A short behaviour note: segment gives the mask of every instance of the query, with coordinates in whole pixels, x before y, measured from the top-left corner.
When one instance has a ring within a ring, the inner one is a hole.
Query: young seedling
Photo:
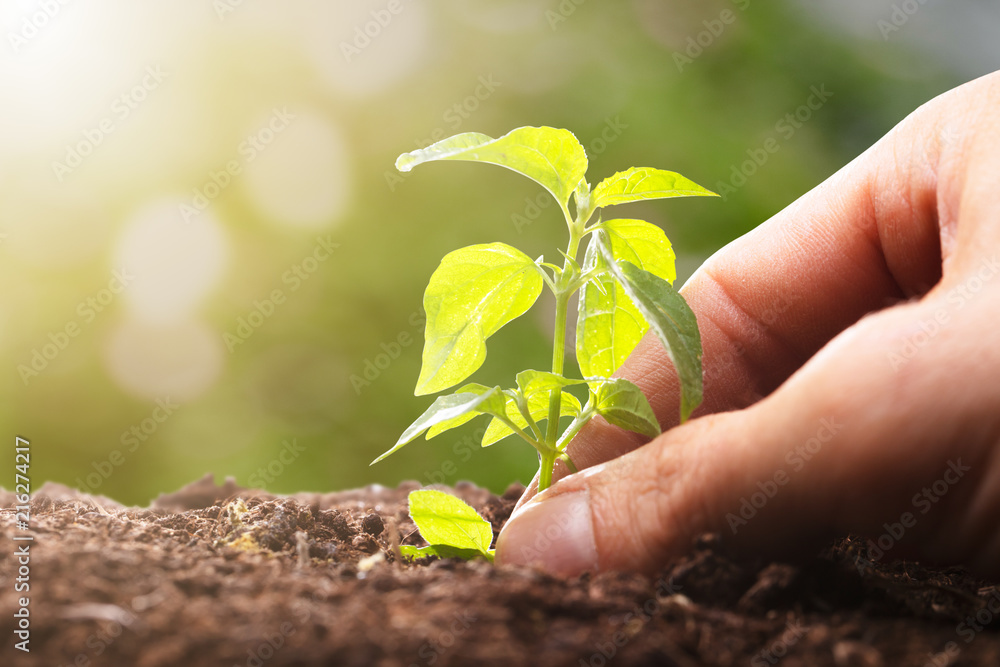
[[[455,496],[437,490],[418,490],[410,493],[408,497],[410,515],[422,536],[429,544],[426,548],[402,544],[399,548],[402,556],[410,558],[420,558],[431,556],[463,558],[467,560],[481,556],[492,562],[494,557],[494,550],[490,548],[494,534],[490,522],[483,518],[470,506]]]
[[[484,414],[493,417],[481,441],[484,447],[515,434],[536,449],[540,460],[539,491],[550,487],[555,461],[562,459],[572,471],[577,470],[565,448],[591,418],[599,415],[612,424],[653,438],[661,432],[659,424],[642,390],[628,380],[611,377],[651,327],[673,362],[681,384],[680,421],[684,422],[702,400],[701,341],[694,314],[673,286],[675,253],[661,228],[636,219],[593,219],[599,210],[635,201],[687,196],[716,195],[676,173],[650,168],[633,168],[614,174],[591,188],[585,177],[588,161],[584,148],[570,131],[545,127],[521,127],[496,140],[479,133],[463,133],[398,157],[396,167],[404,173],[425,162],[448,160],[483,162],[505,167],[537,182],[554,197],[565,219],[569,236],[567,248],[560,250],[562,265],[533,259],[505,243],[476,244],[447,254],[431,277],[423,301],[426,313],[425,344],[415,395],[435,394],[467,380],[486,360],[486,340],[506,324],[528,311],[546,286],[555,296],[555,330],[550,371],[524,370],[517,374],[512,389],[467,383],[452,394],[439,397],[374,464],[426,432],[428,439]],[[570,300],[579,291],[575,351],[582,378],[566,377],[566,337]],[[568,389],[587,388],[585,405]],[[560,435],[560,417],[573,417]],[[578,258],[583,240],[588,241],[582,262]]]

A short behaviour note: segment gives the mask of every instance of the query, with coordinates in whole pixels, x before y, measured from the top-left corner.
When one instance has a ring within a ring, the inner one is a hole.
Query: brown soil
[[[874,563],[859,570],[858,559],[869,556],[861,540],[842,538],[812,559],[796,565],[750,561],[729,556],[719,540],[706,535],[686,557],[667,565],[658,581],[632,574],[605,574],[566,581],[525,569],[494,567],[484,562],[432,561],[401,563],[393,555],[393,542],[420,544],[406,512],[405,496],[415,485],[278,498],[206,479],[155,501],[149,509],[125,508],[105,498],[85,496],[60,485],[48,484],[33,498],[30,534],[30,655],[15,649],[16,571],[13,509],[2,509],[5,546],[0,557],[0,664],[13,666],[241,666],[338,665],[357,666],[464,665],[775,665],[1000,665],[1000,608],[1000,588],[957,568],[928,568],[912,562]],[[500,528],[522,489],[512,488],[500,498],[468,484],[454,489]],[[0,507],[11,508],[14,496],[0,490]]]

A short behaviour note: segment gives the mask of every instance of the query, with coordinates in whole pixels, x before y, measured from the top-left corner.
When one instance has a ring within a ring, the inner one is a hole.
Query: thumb
[[[903,340],[926,313],[914,305],[897,307],[869,317],[843,332],[769,397],[744,410],[705,416],[672,430],[624,456],[565,478],[518,510],[499,535],[496,560],[502,564],[534,565],[565,577],[596,570],[656,571],[669,559],[686,551],[698,535],[716,531],[739,547],[769,553],[813,548],[820,540],[853,531],[874,536],[903,519],[905,534],[892,536],[905,547],[952,544],[955,550],[933,552],[946,560],[972,558],[972,565],[990,562],[995,545],[995,521],[947,521],[968,514],[972,505],[980,519],[997,510],[993,502],[972,502],[988,485],[993,429],[981,429],[995,396],[985,400],[972,379],[988,371],[979,360],[964,358],[943,363],[944,346],[929,347],[898,374],[886,355],[886,342]],[[946,492],[918,512],[914,494],[933,487],[944,478]],[[930,383],[912,381],[924,375]],[[960,534],[950,532],[961,523]]]
[[[708,531],[748,538],[758,523],[739,514],[739,498],[747,497],[755,512],[763,511],[766,499],[770,516],[790,480],[787,474],[775,476],[775,470],[790,467],[779,459],[780,444],[765,441],[777,427],[759,428],[756,409],[705,416],[667,433],[637,450],[565,478],[518,509],[500,534],[497,545],[497,563],[533,565],[555,574],[574,576],[585,571],[613,570],[653,572],[668,559],[685,551],[696,537]],[[817,424],[811,440],[804,439],[803,456],[814,456],[843,432],[844,424],[836,417]]]

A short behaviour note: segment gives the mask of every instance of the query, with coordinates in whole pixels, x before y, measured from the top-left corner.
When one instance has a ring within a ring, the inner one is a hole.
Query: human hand
[[[964,562],[985,575],[1000,573],[1000,217],[1000,72],[950,91],[918,109],[870,149],[766,223],[715,253],[681,290],[697,317],[703,344],[706,401],[693,419],[646,444],[596,418],[570,445],[571,456],[582,472],[567,477],[534,498],[534,483],[497,541],[498,563],[530,564],[564,575],[607,569],[653,571],[705,532],[720,532],[742,548],[781,554],[817,545],[817,541],[848,532],[890,537],[892,556],[909,554],[936,561]],[[676,424],[680,390],[668,358],[656,338],[648,335],[619,371],[644,390],[665,429]]]

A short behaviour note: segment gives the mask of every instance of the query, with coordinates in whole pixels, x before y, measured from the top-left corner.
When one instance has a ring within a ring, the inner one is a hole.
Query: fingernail
[[[542,496],[523,506],[508,522],[498,537],[497,548],[497,561],[501,564],[533,566],[550,573],[565,576],[575,576],[584,572],[596,570],[598,566],[597,551],[594,538],[589,493],[585,490],[555,495],[550,497]]]

